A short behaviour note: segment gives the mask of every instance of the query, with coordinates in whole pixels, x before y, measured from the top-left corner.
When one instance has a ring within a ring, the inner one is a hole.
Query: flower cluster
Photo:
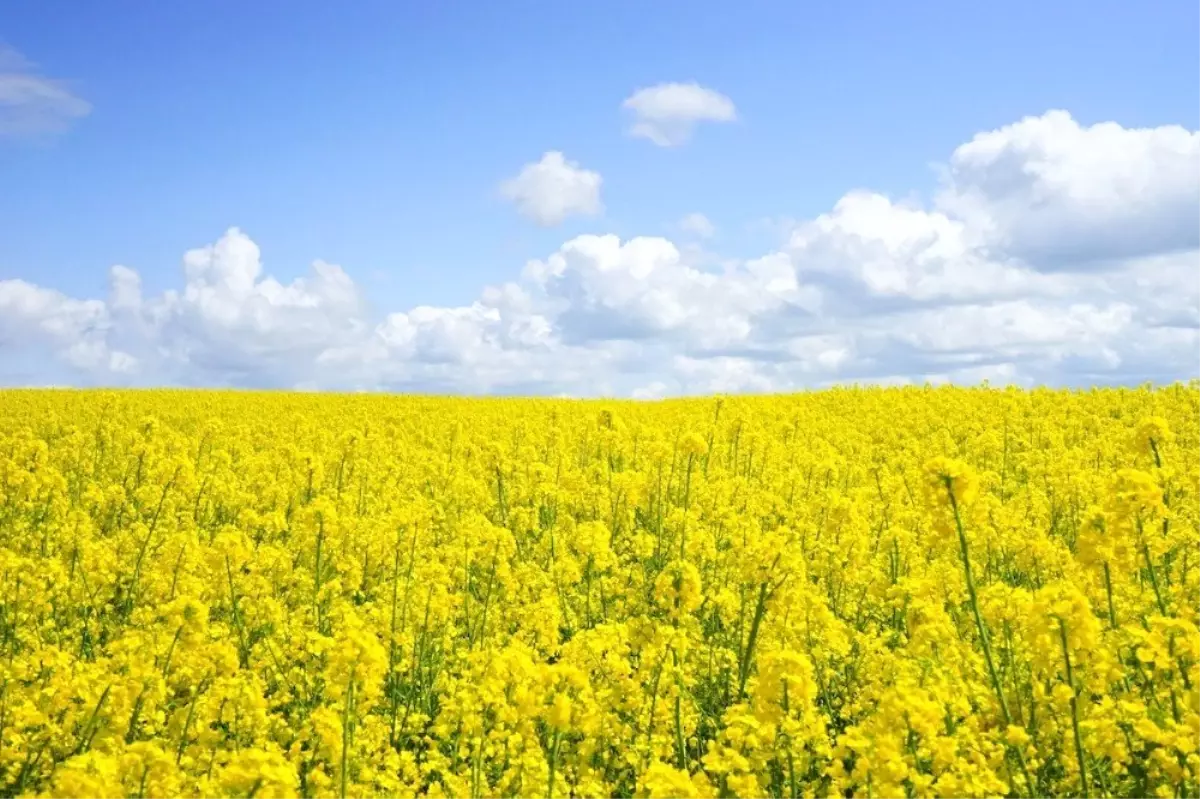
[[[782,397],[725,397],[638,403],[182,392],[0,392],[0,796],[460,797],[1193,796],[1200,790],[1200,458],[1200,385],[1079,392],[943,388],[841,389]]]

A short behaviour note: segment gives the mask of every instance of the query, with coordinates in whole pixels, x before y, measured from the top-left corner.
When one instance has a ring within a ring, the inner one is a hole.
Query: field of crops
[[[0,392],[0,796],[368,796],[1194,796],[1200,788],[1200,550],[1200,386],[1134,390],[845,389],[781,397],[730,397],[644,403],[188,392]]]

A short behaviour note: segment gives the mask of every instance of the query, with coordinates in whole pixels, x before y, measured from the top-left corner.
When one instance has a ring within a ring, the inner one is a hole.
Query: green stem
[[[739,665],[739,687],[738,694],[739,698],[744,697],[745,693],[745,686],[748,678],[752,658],[757,639],[762,618],[765,614],[765,606],[767,595],[767,582],[760,583],[760,588],[754,616],[752,622],[746,647]]]
[[[1078,707],[1078,689],[1074,681],[1073,672],[1069,651],[1066,625],[1063,619],[1059,618],[1060,636],[1066,669],[1067,680],[1072,692],[1071,697],[1072,726],[1073,728],[1074,742],[1080,775],[1081,796],[1085,799],[1089,796],[1085,756],[1080,733]]]
[[[797,799],[798,795],[797,790],[794,760],[792,749],[792,742],[789,735],[787,758],[790,792],[790,799]],[[782,704],[785,716],[787,718],[790,714],[788,685],[785,679],[783,682],[783,700]]]
[[[318,529],[315,548],[314,569],[314,614],[319,632],[321,628],[320,594],[322,579],[322,556],[324,533],[323,515],[318,515]]]
[[[348,753],[352,742],[352,732],[354,696],[354,670],[352,669],[347,684],[347,692],[343,718],[342,747],[340,762],[340,799],[345,799],[347,792]]]
[[[552,799],[555,780],[560,740],[560,731],[556,730],[554,733],[549,765],[549,769],[547,793],[547,799]]]
[[[1157,577],[1157,573],[1147,545],[1143,536],[1141,550],[1146,564],[1158,607],[1162,616],[1165,617],[1170,617]],[[1139,530],[1141,529],[1141,525],[1139,521]]]
[[[686,544],[687,516],[690,505],[690,486],[694,462],[694,454],[689,453],[686,473],[684,503],[684,515],[681,528],[680,547],[680,551],[679,556],[681,561],[686,558]]]
[[[1103,567],[1107,599],[1108,611],[1110,626],[1113,630],[1117,628],[1114,605],[1112,584],[1109,564],[1106,560]]]
[[[679,675],[679,658],[676,650],[672,649],[673,664],[676,671],[676,693],[674,703],[674,717],[678,767],[685,772],[688,767],[686,750],[682,728],[681,715],[681,696],[683,689],[682,681]]]
[[[957,530],[969,599],[982,647],[989,676],[998,700],[1006,726],[1012,725],[1012,718],[994,664],[988,634],[981,615],[970,561],[968,544],[957,501],[953,491],[951,477],[942,477],[944,482],[953,512]],[[1025,781],[1027,790],[1032,790],[1032,785],[1023,753],[1014,747],[1009,747],[1016,753]]]

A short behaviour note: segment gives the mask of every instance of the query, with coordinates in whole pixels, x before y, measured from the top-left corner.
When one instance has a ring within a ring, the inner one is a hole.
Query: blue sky
[[[361,292],[370,321],[420,305],[461,308],[582,233],[680,238],[679,218],[702,212],[718,231],[704,245],[707,262],[755,258],[780,249],[792,225],[816,218],[856,188],[928,204],[939,185],[936,167],[974,136],[1061,108],[1082,128],[1111,120],[1126,130],[1200,126],[1200,12],[1195,2],[923,3],[514,3],[354,2],[69,3],[41,0],[12,3],[0,23],[0,41],[28,61],[27,71],[65,86],[92,109],[56,134],[0,138],[0,280],[16,280],[73,298],[104,298],[114,263],[135,269],[147,297],[182,285],[181,255],[238,227],[261,248],[264,271],[286,284],[319,259],[341,265]],[[552,149],[602,177],[602,213],[577,215],[549,228],[533,224],[504,199],[498,186]],[[696,82],[736,104],[736,121],[697,125],[686,145],[665,148],[631,135],[622,102],[636,90],[667,82]],[[141,382],[179,382],[179,372],[140,371]],[[9,354],[9,363],[30,361],[31,344]]]

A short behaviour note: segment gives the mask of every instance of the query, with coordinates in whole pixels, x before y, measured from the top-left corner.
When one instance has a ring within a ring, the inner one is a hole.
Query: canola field
[[[1068,392],[978,388],[841,389],[780,397],[714,397],[653,403],[163,391],[0,391],[0,796],[458,797],[1195,796],[1200,788],[1200,518],[1200,385]]]

